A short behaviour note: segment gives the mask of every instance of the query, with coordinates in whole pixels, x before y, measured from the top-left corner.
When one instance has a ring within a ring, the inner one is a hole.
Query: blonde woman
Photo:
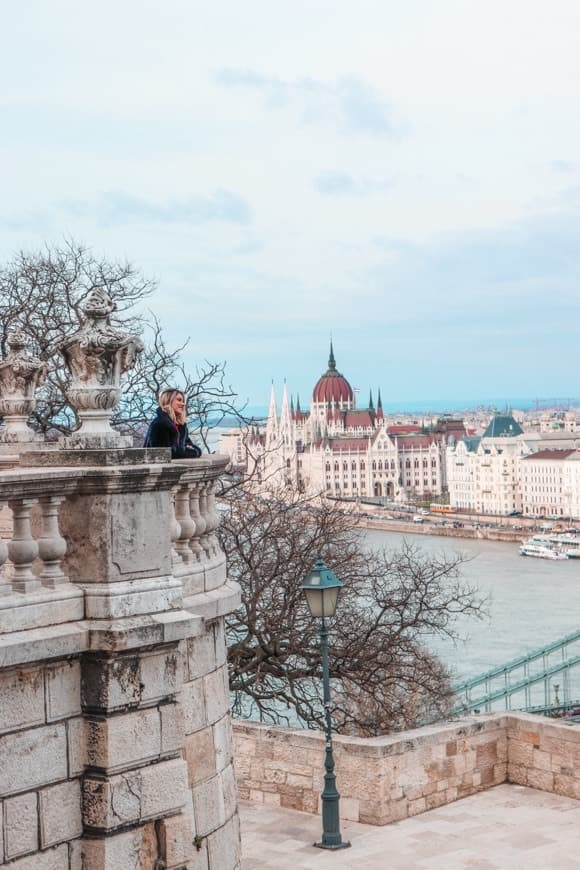
[[[192,442],[188,432],[186,417],[186,406],[184,394],[180,390],[173,388],[162,391],[158,397],[159,406],[154,419],[149,426],[143,447],[165,447],[171,449],[172,458],[197,458],[201,456],[201,449]]]

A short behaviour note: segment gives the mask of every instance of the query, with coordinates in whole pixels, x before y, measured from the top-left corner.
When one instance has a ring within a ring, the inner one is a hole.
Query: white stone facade
[[[559,433],[521,432],[515,435],[500,434],[478,438],[468,437],[447,446],[447,476],[450,505],[460,510],[502,516],[520,512],[525,516],[557,518],[580,518],[580,443],[563,430]]]
[[[385,418],[379,393],[377,408],[370,401],[368,409],[357,409],[355,395],[347,380],[338,373],[331,345],[328,371],[318,381],[313,390],[309,410],[305,412],[288,400],[288,393],[285,385],[279,412],[273,386],[271,391],[268,419],[265,427],[254,427],[246,432],[229,432],[221,441],[221,449],[229,454],[233,464],[266,485],[274,480],[293,483],[306,492],[353,500],[372,497],[405,502],[411,499],[437,499],[446,489],[446,446],[451,434],[458,438],[466,432],[460,420],[440,420],[433,426],[425,429],[419,425],[390,426]]]

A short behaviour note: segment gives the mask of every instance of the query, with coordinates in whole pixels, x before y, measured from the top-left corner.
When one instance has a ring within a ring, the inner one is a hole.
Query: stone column
[[[6,580],[4,572],[5,570],[5,564],[8,558],[8,548],[6,542],[2,536],[1,529],[0,532],[0,597],[11,593],[12,589],[12,585]],[[0,502],[0,511],[5,506],[3,502]]]

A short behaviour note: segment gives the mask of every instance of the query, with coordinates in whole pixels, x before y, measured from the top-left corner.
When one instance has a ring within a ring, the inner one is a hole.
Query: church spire
[[[279,421],[279,434],[285,446],[290,446],[292,433],[292,427],[286,382],[284,380],[281,409]]]
[[[372,390],[370,390],[369,401],[369,407],[368,405],[369,410],[374,411],[374,407],[372,394]]]
[[[329,371],[336,371],[336,364],[333,349],[332,338],[330,341],[330,352],[329,356],[328,365]]]
[[[377,418],[381,420],[384,419],[384,415],[383,411],[381,393],[380,388],[378,389],[377,412]]]
[[[278,434],[278,418],[274,384],[273,380],[272,382],[270,396],[269,409],[266,430],[266,444],[269,448],[276,443]]]

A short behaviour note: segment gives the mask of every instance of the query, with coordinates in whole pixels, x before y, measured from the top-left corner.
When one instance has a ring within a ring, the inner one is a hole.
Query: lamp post
[[[304,591],[308,606],[312,616],[320,619],[320,641],[321,645],[326,745],[324,787],[322,794],[322,840],[313,844],[320,848],[335,850],[350,847],[350,842],[342,840],[340,830],[339,803],[340,795],[337,791],[332,748],[332,726],[330,712],[330,690],[327,618],[333,617],[335,613],[340,589],[343,584],[325,564],[320,557],[300,587]]]

